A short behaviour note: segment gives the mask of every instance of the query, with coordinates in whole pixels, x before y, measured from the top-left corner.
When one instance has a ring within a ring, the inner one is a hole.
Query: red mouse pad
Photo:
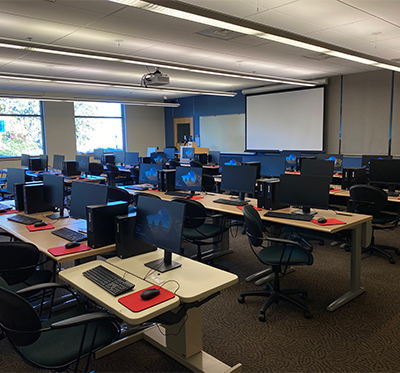
[[[48,250],[52,255],[57,256],[65,255],[74,253],[79,252],[90,250],[90,249],[91,248],[84,244],[80,244],[80,245],[70,249],[65,248],[65,246],[62,246],[48,249]]]
[[[195,200],[202,199],[205,197],[201,196],[193,196],[189,198],[191,199],[189,200]]]
[[[347,223],[334,218],[330,218],[332,219],[326,219],[328,220],[324,223],[320,223],[316,220],[311,220],[311,222],[315,223],[315,224],[324,226],[325,225],[336,225],[345,224]]]
[[[149,287],[120,298],[118,300],[119,304],[120,303],[129,309],[134,312],[139,312],[145,309],[149,308],[153,306],[161,303],[174,297],[176,295],[169,291],[155,285]],[[160,294],[151,299],[143,300],[140,295],[144,290],[151,289],[149,288],[154,288],[160,290]]]
[[[52,224],[48,223],[47,224],[47,225],[39,227],[35,227],[34,224],[28,225],[26,225],[26,228],[30,231],[32,232],[37,231],[51,229],[55,228],[54,227]]]
[[[13,209],[9,210],[5,211],[7,212],[0,213],[0,215],[12,214],[19,213],[20,211]]]

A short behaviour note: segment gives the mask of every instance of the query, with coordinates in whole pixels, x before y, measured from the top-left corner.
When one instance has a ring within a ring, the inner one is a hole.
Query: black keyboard
[[[237,206],[244,206],[248,204],[248,202],[244,201],[242,201],[234,199],[217,199],[212,202],[217,203],[223,204]]]
[[[303,221],[310,221],[313,219],[314,215],[310,214],[297,214],[285,213],[273,211],[269,211],[263,215],[266,217],[277,218],[281,218],[294,220]]]
[[[114,296],[117,296],[129,290],[133,289],[135,285],[128,281],[111,271],[101,265],[98,266],[84,272],[83,273],[84,276]]]
[[[85,234],[72,230],[68,228],[62,228],[55,230],[51,231],[51,233],[66,240],[71,241],[75,241],[77,242],[84,241],[88,238]]]
[[[23,224],[28,225],[34,224],[34,223],[38,222],[42,222],[42,219],[35,218],[23,215],[15,215],[8,218],[7,218],[8,220]]]
[[[175,191],[169,191],[164,193],[166,194],[164,195],[167,195],[181,197],[185,198],[187,197],[191,197],[191,195],[192,194],[183,192]]]

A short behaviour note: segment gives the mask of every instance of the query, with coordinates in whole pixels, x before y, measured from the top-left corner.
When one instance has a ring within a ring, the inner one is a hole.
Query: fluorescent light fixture
[[[184,3],[174,0],[155,0],[151,1],[135,0],[107,0],[109,1],[161,14],[170,16],[188,21],[191,21],[207,25],[265,39],[284,44],[301,48],[315,52],[321,53],[367,65],[387,69],[394,71],[400,71],[400,64],[391,64],[391,60],[385,60],[374,56],[370,56],[333,45],[308,38],[281,30],[271,28],[271,27],[213,11],[193,5]],[[265,32],[262,30],[272,30],[276,32]],[[274,81],[279,83],[279,80]],[[249,25],[249,27],[243,25]]]
[[[4,73],[0,73],[0,79],[17,80],[22,80],[49,83],[69,84],[74,85],[80,85],[101,87],[143,90],[155,92],[178,93],[190,94],[199,95],[207,95],[229,97],[234,97],[238,94],[235,92],[216,91],[206,90],[194,90],[177,88],[169,87],[144,87],[140,85],[122,84],[124,83],[82,80],[53,79],[40,76],[16,75]]]
[[[111,53],[107,53],[91,50],[87,50],[76,48],[71,48],[57,45],[22,41],[13,39],[4,38],[0,38],[0,47],[24,50],[32,52],[46,53],[99,60],[132,64],[144,66],[153,66],[159,68],[163,68],[220,76],[267,82],[278,82],[295,85],[306,86],[313,86],[306,80],[294,79],[256,74],[252,74],[235,71],[204,67],[170,62],[136,57],[125,55]]]

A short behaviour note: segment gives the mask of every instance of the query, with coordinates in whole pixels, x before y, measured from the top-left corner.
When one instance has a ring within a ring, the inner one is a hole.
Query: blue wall
[[[245,113],[245,96],[239,91],[237,91],[237,95],[232,98],[227,97],[207,96],[203,95],[177,99],[176,102],[180,103],[181,106],[177,108],[165,108],[165,130],[166,146],[175,146],[174,141],[173,122],[173,118],[178,117],[193,117],[194,123],[194,136],[199,135],[199,118],[202,116],[223,115],[232,114]]]

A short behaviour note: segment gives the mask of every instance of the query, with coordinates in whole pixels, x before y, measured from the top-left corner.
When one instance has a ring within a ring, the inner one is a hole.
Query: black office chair
[[[128,209],[128,213],[132,213],[136,211],[136,207],[134,205],[133,207],[134,201],[134,196],[127,191],[127,190],[115,187],[108,187],[108,202],[123,201],[130,203],[129,204]]]
[[[139,168],[133,167],[129,169],[131,170],[130,171],[133,184],[137,184],[139,181],[139,172],[140,174]]]
[[[216,190],[216,183],[213,176],[208,174],[204,174],[203,172],[202,179],[202,190],[206,192],[215,192]]]
[[[42,263],[40,261],[40,252],[34,244],[23,242],[0,242],[0,257],[2,258],[0,262],[0,275],[7,283],[10,287],[12,291],[17,291],[26,287],[43,283],[50,281],[53,275],[53,271],[42,269],[38,269],[38,267],[48,261],[48,259]]]
[[[108,184],[108,186],[114,186],[117,184],[132,184],[132,180],[131,173],[128,171],[121,172],[118,168],[118,167],[113,164],[107,163],[106,165],[106,169]]]
[[[169,168],[170,169],[174,169],[179,166],[180,166],[180,162],[174,159],[170,159],[168,160]]]
[[[203,167],[203,164],[197,161],[193,160],[191,160],[190,163],[190,167],[194,167],[201,168]]]
[[[351,211],[354,212],[373,216],[372,225],[373,230],[372,239],[370,245],[362,250],[362,252],[378,253],[388,258],[391,264],[395,263],[394,257],[385,250],[393,250],[399,256],[400,252],[398,248],[389,246],[375,244],[374,231],[379,230],[392,229],[397,228],[400,218],[399,209],[395,215],[382,211],[387,207],[388,201],[387,194],[381,188],[369,185],[358,184],[350,187],[349,191],[350,195]]]
[[[208,253],[202,253],[201,248],[202,246],[216,244],[222,241],[222,236],[228,229],[225,225],[225,217],[221,214],[215,214],[208,217],[205,207],[200,203],[196,201],[179,197],[175,197],[171,199],[173,201],[186,204],[185,212],[184,229],[183,227],[182,237],[187,241],[197,246],[197,250],[196,261],[203,261],[203,257]],[[215,221],[219,221],[219,224],[207,222],[210,218]],[[209,242],[211,238],[213,241]]]
[[[99,176],[104,173],[104,167],[101,163],[93,162],[89,162],[89,173],[94,176]]]
[[[274,275],[274,282],[272,287],[269,282],[263,290],[246,291],[241,293],[238,299],[239,303],[244,303],[246,296],[261,296],[268,297],[260,310],[259,321],[265,321],[265,312],[273,303],[277,303],[282,300],[290,303],[302,309],[305,317],[309,319],[312,315],[305,305],[289,296],[299,294],[303,299],[307,297],[307,290],[303,289],[280,289],[280,280],[279,275],[284,274],[289,266],[304,265],[313,265],[312,247],[301,242],[284,239],[272,238],[265,235],[266,231],[263,227],[262,221],[258,213],[250,204],[243,208],[244,219],[245,217],[246,232],[248,236],[251,249],[261,263],[272,267]],[[256,248],[260,249],[258,252]]]
[[[79,362],[87,358],[85,373],[88,369],[91,356],[97,350],[110,344],[119,337],[120,330],[118,322],[114,316],[104,312],[90,312],[86,309],[74,310],[56,316],[50,317],[43,322],[30,303],[23,298],[24,291],[17,294],[10,290],[6,283],[0,279],[0,328],[17,352],[26,363],[37,368],[61,371],[75,364],[74,371],[78,371]],[[29,292],[31,288],[25,290]]]

